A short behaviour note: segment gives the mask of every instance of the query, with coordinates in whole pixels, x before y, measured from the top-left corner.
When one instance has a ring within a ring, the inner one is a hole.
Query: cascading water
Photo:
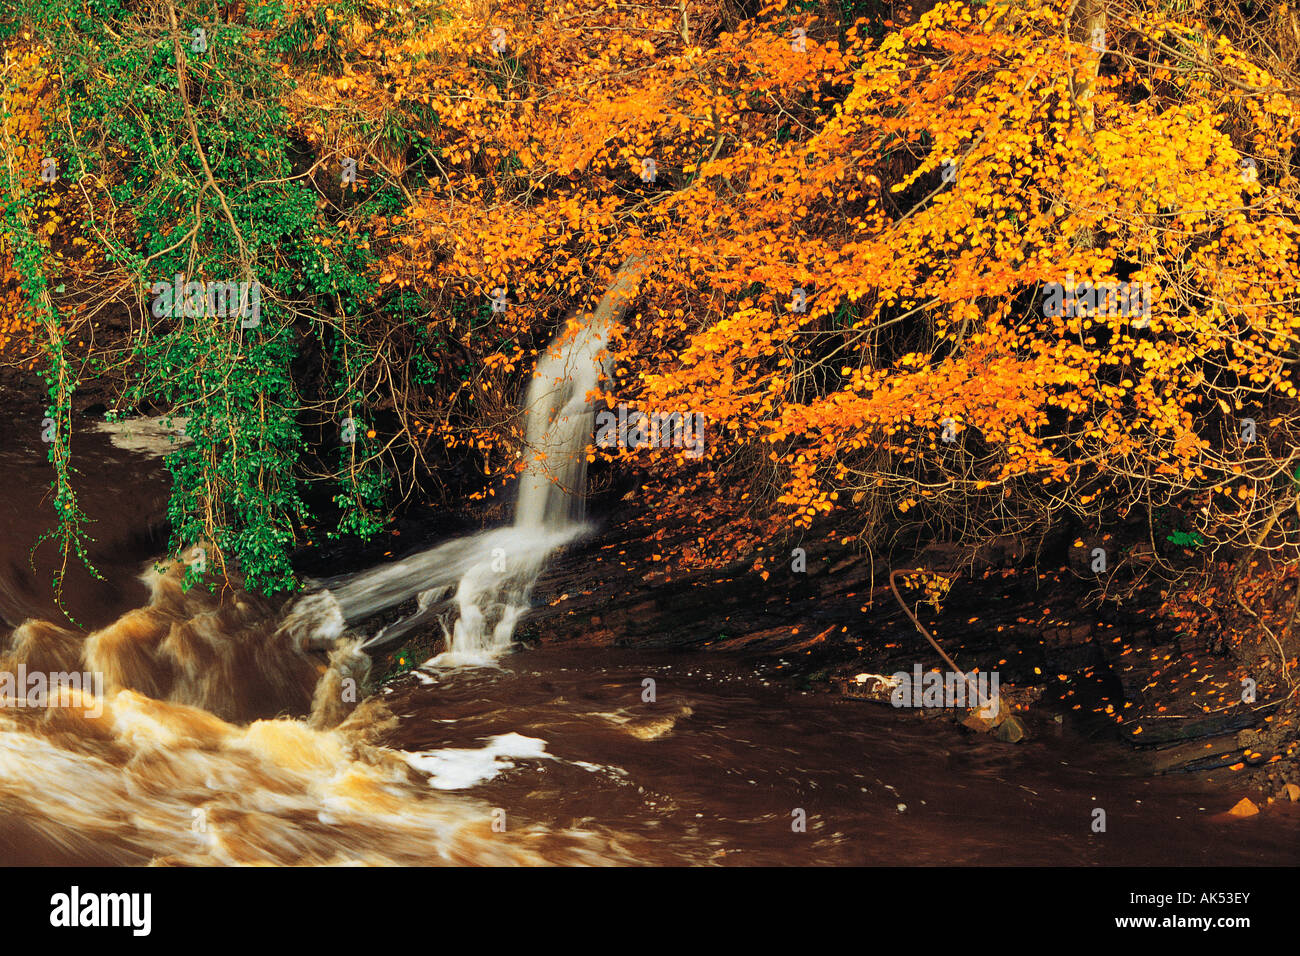
[[[593,833],[520,826],[521,846],[484,835],[490,808],[458,795],[429,796],[431,787],[463,789],[465,760],[488,766],[488,777],[509,758],[552,759],[541,739],[499,734],[488,747],[406,754],[368,743],[398,724],[378,697],[357,704],[343,689],[364,682],[370,662],[365,650],[381,646],[435,615],[454,616],[443,663],[485,662],[507,647],[546,557],[581,534],[586,449],[594,421],[586,396],[597,386],[609,333],[635,293],[640,262],[628,260],[587,322],[571,324],[540,357],[525,400],[526,450],[513,525],[452,540],[390,565],[321,582],[324,588],[300,599],[274,629],[272,609],[250,595],[212,595],[202,588],[182,590],[183,564],[147,569],[140,579],[151,592],[150,602],[87,636],[33,618],[0,639],[0,673],[77,674],[78,682],[52,705],[23,705],[0,686],[0,859],[53,861],[280,863],[601,862],[621,858],[622,852]],[[418,610],[365,640],[345,632],[376,613],[415,597]]]
[[[87,634],[34,616],[24,606],[36,589],[18,574],[29,546],[21,535],[0,535],[0,624],[18,624],[0,636],[0,865],[645,864],[829,865],[974,863],[1163,865],[1294,863],[1300,820],[1271,810],[1223,825],[1208,815],[1205,784],[1117,773],[1129,754],[1092,762],[1072,738],[1013,748],[887,708],[871,714],[832,696],[782,688],[772,679],[783,670],[718,653],[686,656],[595,647],[544,648],[488,668],[453,668],[396,682],[358,700],[370,660],[353,630],[371,613],[419,596],[418,612],[368,640],[371,647],[435,611],[446,612],[452,659],[492,654],[508,640],[546,556],[582,530],[583,449],[593,420],[584,400],[630,277],[622,275],[589,323],[576,325],[541,356],[525,401],[528,445],[513,524],[446,543],[388,566],[337,579],[296,605],[291,627],[277,627],[277,610],[239,588],[185,590],[182,563],[142,569],[147,602],[122,602]],[[103,443],[86,486],[88,507],[116,537],[116,590],[138,558],[123,548],[164,502],[162,469],[145,472],[157,493],[140,515],[125,514],[119,499],[143,484]],[[1124,811],[1126,840],[1080,840],[1080,807],[1095,806],[1099,784]],[[16,494],[45,483],[9,449],[0,456],[0,474]],[[817,797],[807,834],[790,839],[790,809]],[[39,513],[32,501],[11,498],[0,520]],[[610,549],[633,544],[629,528],[611,533]],[[644,697],[647,677],[662,682],[659,699]],[[86,609],[94,613],[104,596],[89,592]]]
[[[417,611],[379,630],[360,646],[364,651],[390,644],[430,618],[443,617],[448,650],[434,661],[440,664],[487,662],[509,647],[516,623],[529,606],[532,587],[551,553],[583,535],[587,445],[593,430],[594,410],[588,397],[604,375],[603,357],[612,331],[635,295],[645,260],[634,256],[623,263],[609,289],[584,324],[572,321],[540,355],[523,404],[526,448],[512,526],[449,541],[394,563],[363,572],[320,581],[321,589],[300,599],[286,617],[281,629],[308,646],[328,646],[348,628],[380,612],[416,597]],[[449,628],[445,622],[450,605],[455,619]]]

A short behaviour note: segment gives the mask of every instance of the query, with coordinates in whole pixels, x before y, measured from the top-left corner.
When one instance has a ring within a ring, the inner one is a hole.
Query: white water
[[[389,644],[417,626],[436,617],[442,623],[448,650],[426,663],[430,666],[489,663],[510,646],[515,627],[530,605],[532,588],[551,553],[585,533],[586,450],[594,429],[594,409],[588,398],[605,374],[603,357],[613,328],[633,299],[644,261],[634,256],[624,263],[608,291],[584,323],[574,319],[540,355],[524,401],[525,448],[512,525],[449,541],[389,565],[318,582],[321,589],[298,600],[281,626],[307,646],[331,644],[346,629],[414,597],[417,611],[381,629],[361,645],[363,650]]]
[[[415,770],[429,775],[428,782],[431,787],[442,790],[460,790],[479,785],[514,767],[513,759],[556,759],[546,749],[546,741],[513,733],[491,736],[485,745],[479,748],[446,748],[439,750],[404,754],[406,761]]]

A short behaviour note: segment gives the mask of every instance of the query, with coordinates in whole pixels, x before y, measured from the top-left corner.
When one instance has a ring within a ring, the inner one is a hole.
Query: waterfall
[[[532,588],[550,555],[589,530],[585,522],[586,449],[593,432],[595,410],[588,398],[605,374],[602,358],[613,329],[634,299],[645,261],[635,255],[625,261],[595,310],[582,321],[573,318],[539,356],[523,404],[525,448],[512,525],[448,541],[396,562],[354,574],[313,582],[320,587],[296,601],[280,627],[307,646],[328,646],[349,627],[415,597],[416,611],[382,628],[360,646],[363,651],[390,645],[415,627],[434,619],[441,620],[448,647],[437,663],[486,663],[509,647],[518,620],[529,609]]]

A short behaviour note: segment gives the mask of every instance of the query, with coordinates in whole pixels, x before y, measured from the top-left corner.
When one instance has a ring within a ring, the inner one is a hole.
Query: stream
[[[89,660],[109,677],[101,717],[88,718],[87,707],[0,707],[0,861],[9,864],[429,864],[1215,864],[1294,864],[1300,817],[1285,806],[1245,820],[1212,820],[1235,800],[1191,775],[1144,776],[1126,760],[1125,747],[1035,725],[1028,741],[1012,746],[939,720],[790,686],[776,660],[760,664],[724,655],[555,647],[506,652],[488,664],[430,664],[389,682],[342,720],[323,719],[312,689],[328,675],[324,657],[274,645],[278,616],[250,599],[181,592],[175,576],[150,570],[163,545],[149,529],[161,511],[167,480],[158,460],[116,448],[102,435],[88,433],[76,444],[83,506],[92,519],[102,582],[71,572],[66,603],[83,627],[15,629],[24,619],[62,621],[49,596],[48,562],[28,567],[30,545],[51,518],[39,445],[0,452],[3,487],[0,604],[5,626],[0,667],[67,669]],[[1096,808],[1107,811],[1106,832],[1092,832]]]

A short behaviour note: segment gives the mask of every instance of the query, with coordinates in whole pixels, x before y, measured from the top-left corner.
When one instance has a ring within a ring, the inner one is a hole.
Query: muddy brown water
[[[324,659],[277,642],[275,617],[257,603],[182,593],[174,576],[145,570],[162,545],[150,530],[161,512],[166,478],[156,462],[114,449],[100,436],[86,436],[77,447],[83,506],[92,519],[102,583],[73,572],[66,603],[83,628],[61,621],[48,594],[49,557],[32,573],[26,555],[51,516],[42,500],[49,473],[38,446],[0,453],[0,614],[0,667],[82,667],[106,674],[101,715],[86,696],[44,708],[0,705],[0,862],[8,864],[303,864],[974,864],[1289,865],[1300,855],[1300,816],[1288,805],[1236,822],[1212,820],[1239,797],[1192,775],[1146,777],[1121,745],[1087,740],[1044,719],[1030,719],[1031,740],[1010,746],[938,719],[797,689],[781,679],[778,664],[717,655],[553,647],[517,651],[486,667],[425,668],[391,681],[342,722],[321,703],[333,672]],[[305,703],[294,714],[276,714],[278,695]],[[1106,832],[1093,832],[1096,809],[1106,811]],[[29,618],[61,623],[67,632],[30,624]]]
[[[514,733],[545,740],[551,760],[530,760],[475,789],[478,796],[512,813],[556,827],[602,826],[637,838],[641,859],[650,863],[987,865],[1072,864],[1173,865],[1293,864],[1300,834],[1300,816],[1286,809],[1227,824],[1208,819],[1225,808],[1225,796],[1190,777],[1144,777],[1127,767],[1122,746],[1100,747],[1041,723],[1033,740],[1017,745],[1003,744],[945,721],[901,714],[886,706],[794,690],[779,681],[774,666],[669,654],[541,649],[509,656],[495,669],[452,671],[405,679],[386,696],[402,722],[390,743],[411,750],[473,748],[498,735]],[[1091,831],[1096,808],[1106,810],[1106,833]],[[646,701],[646,679],[654,681],[654,702]],[[797,810],[807,822],[804,833],[796,830]]]
[[[167,546],[165,528],[159,523],[166,509],[167,476],[159,461],[120,450],[103,434],[88,433],[74,438],[74,484],[82,507],[91,520],[84,528],[90,536],[89,556],[103,578],[95,578],[74,560],[68,564],[63,606],[74,620],[88,627],[100,627],[147,600],[147,591],[136,579],[140,563],[161,553]],[[46,461],[47,448],[34,433],[0,446],[0,625],[8,631],[30,617],[62,619],[51,586],[52,575],[62,563],[55,542],[47,541],[33,549],[41,535],[54,527],[54,514],[48,491],[54,468]]]

